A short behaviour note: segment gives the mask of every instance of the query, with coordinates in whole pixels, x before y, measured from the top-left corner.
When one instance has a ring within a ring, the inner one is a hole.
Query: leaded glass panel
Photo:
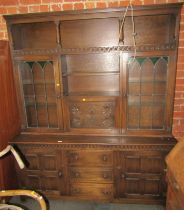
[[[52,61],[36,61],[34,62],[23,62],[21,70],[21,76],[23,88],[24,101],[27,120],[27,127],[37,127],[56,128],[58,127],[57,110],[56,98],[55,87],[54,72],[53,65]]]
[[[128,97],[127,108],[128,108],[127,117],[127,129],[135,129],[139,130],[144,129],[158,129],[160,130],[165,129],[165,115],[167,83],[168,63],[168,57],[160,57],[140,57],[132,58],[134,57],[129,58],[127,65],[128,71],[127,70],[128,80],[128,89],[127,93]]]

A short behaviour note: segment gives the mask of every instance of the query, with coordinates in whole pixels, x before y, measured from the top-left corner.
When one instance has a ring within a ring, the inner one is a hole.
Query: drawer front
[[[112,166],[113,164],[113,156],[112,152],[108,151],[70,151],[68,154],[68,161],[70,166],[96,166]]]
[[[87,181],[98,182],[112,182],[113,180],[113,170],[111,168],[107,169],[99,168],[84,168],[76,167],[72,167],[69,169],[70,175],[70,180],[73,181],[78,182],[76,181],[83,182]]]
[[[96,200],[111,200],[113,197],[113,185],[111,184],[98,184],[80,183],[81,184],[76,183],[72,183],[71,186],[71,196],[78,197],[85,199]]]

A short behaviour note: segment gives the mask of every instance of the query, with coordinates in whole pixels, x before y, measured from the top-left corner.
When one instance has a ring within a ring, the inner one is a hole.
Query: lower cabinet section
[[[17,169],[19,183],[21,188],[32,189],[42,192],[46,197],[53,198],[70,199],[98,201],[136,203],[163,203],[165,200],[166,189],[165,178],[165,156],[170,151],[174,144],[174,141],[168,144],[167,141],[162,140],[160,144],[156,143],[148,144],[146,146],[140,143],[124,144],[109,145],[103,144],[83,144],[79,143],[74,145],[66,143],[59,144],[55,143],[44,144],[40,142],[28,144],[17,142],[16,144],[25,158],[28,164],[26,169],[21,171],[22,170]]]

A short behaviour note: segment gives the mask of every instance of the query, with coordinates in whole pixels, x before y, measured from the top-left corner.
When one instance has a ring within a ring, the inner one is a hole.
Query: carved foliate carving
[[[63,48],[59,47],[52,49],[43,49],[25,50],[14,50],[13,52],[14,56],[33,55],[43,55],[64,54],[72,54],[91,53],[106,53],[117,52],[121,51],[126,52],[130,51],[134,52],[135,49],[134,46],[130,46],[122,45],[124,46],[119,45],[121,46],[103,47],[98,47],[80,48]],[[156,45],[144,45],[136,46],[136,51],[140,52],[145,51],[150,51],[174,50],[176,49],[176,43],[168,43],[170,44]]]
[[[106,103],[102,102],[92,102],[88,103],[87,102],[83,103],[71,103],[69,107],[70,113],[70,117],[71,127],[74,128],[103,128],[101,129],[108,128],[112,128],[114,125],[114,120],[115,104],[114,102],[110,102]]]
[[[173,145],[157,145],[149,144],[151,145],[135,144],[131,144],[133,145],[127,144],[110,144],[90,143],[92,144],[88,143],[84,144],[85,143],[80,144],[80,143],[71,144],[59,143],[53,143],[52,145],[50,144],[30,144],[32,145],[26,144],[18,144],[19,147],[20,145],[21,150],[27,149],[29,148],[34,149],[38,148],[42,148],[42,153],[45,150],[53,148],[60,148],[64,150],[73,149],[95,149],[106,150],[113,149],[117,151],[166,151],[166,152],[171,150],[173,147]]]

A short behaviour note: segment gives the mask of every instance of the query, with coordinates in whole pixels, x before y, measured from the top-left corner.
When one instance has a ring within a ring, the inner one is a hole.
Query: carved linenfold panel
[[[126,52],[131,51],[129,52],[134,52],[134,47],[132,46],[128,46],[125,45],[121,46],[103,47],[98,47],[80,48],[71,48],[65,49],[67,48],[62,48],[44,49],[25,50],[14,50],[13,52],[14,56],[27,55],[42,55],[63,54],[72,54],[91,53],[103,53],[120,52],[118,51]],[[154,51],[171,50],[175,50],[176,48],[176,43],[170,43],[172,44],[156,45],[145,45],[136,46],[136,50],[139,52],[148,51]]]
[[[71,127],[74,128],[113,128],[114,124],[114,118],[115,106],[115,102],[89,102],[79,103],[81,102],[75,103],[70,103],[69,109],[70,111],[70,117]]]

